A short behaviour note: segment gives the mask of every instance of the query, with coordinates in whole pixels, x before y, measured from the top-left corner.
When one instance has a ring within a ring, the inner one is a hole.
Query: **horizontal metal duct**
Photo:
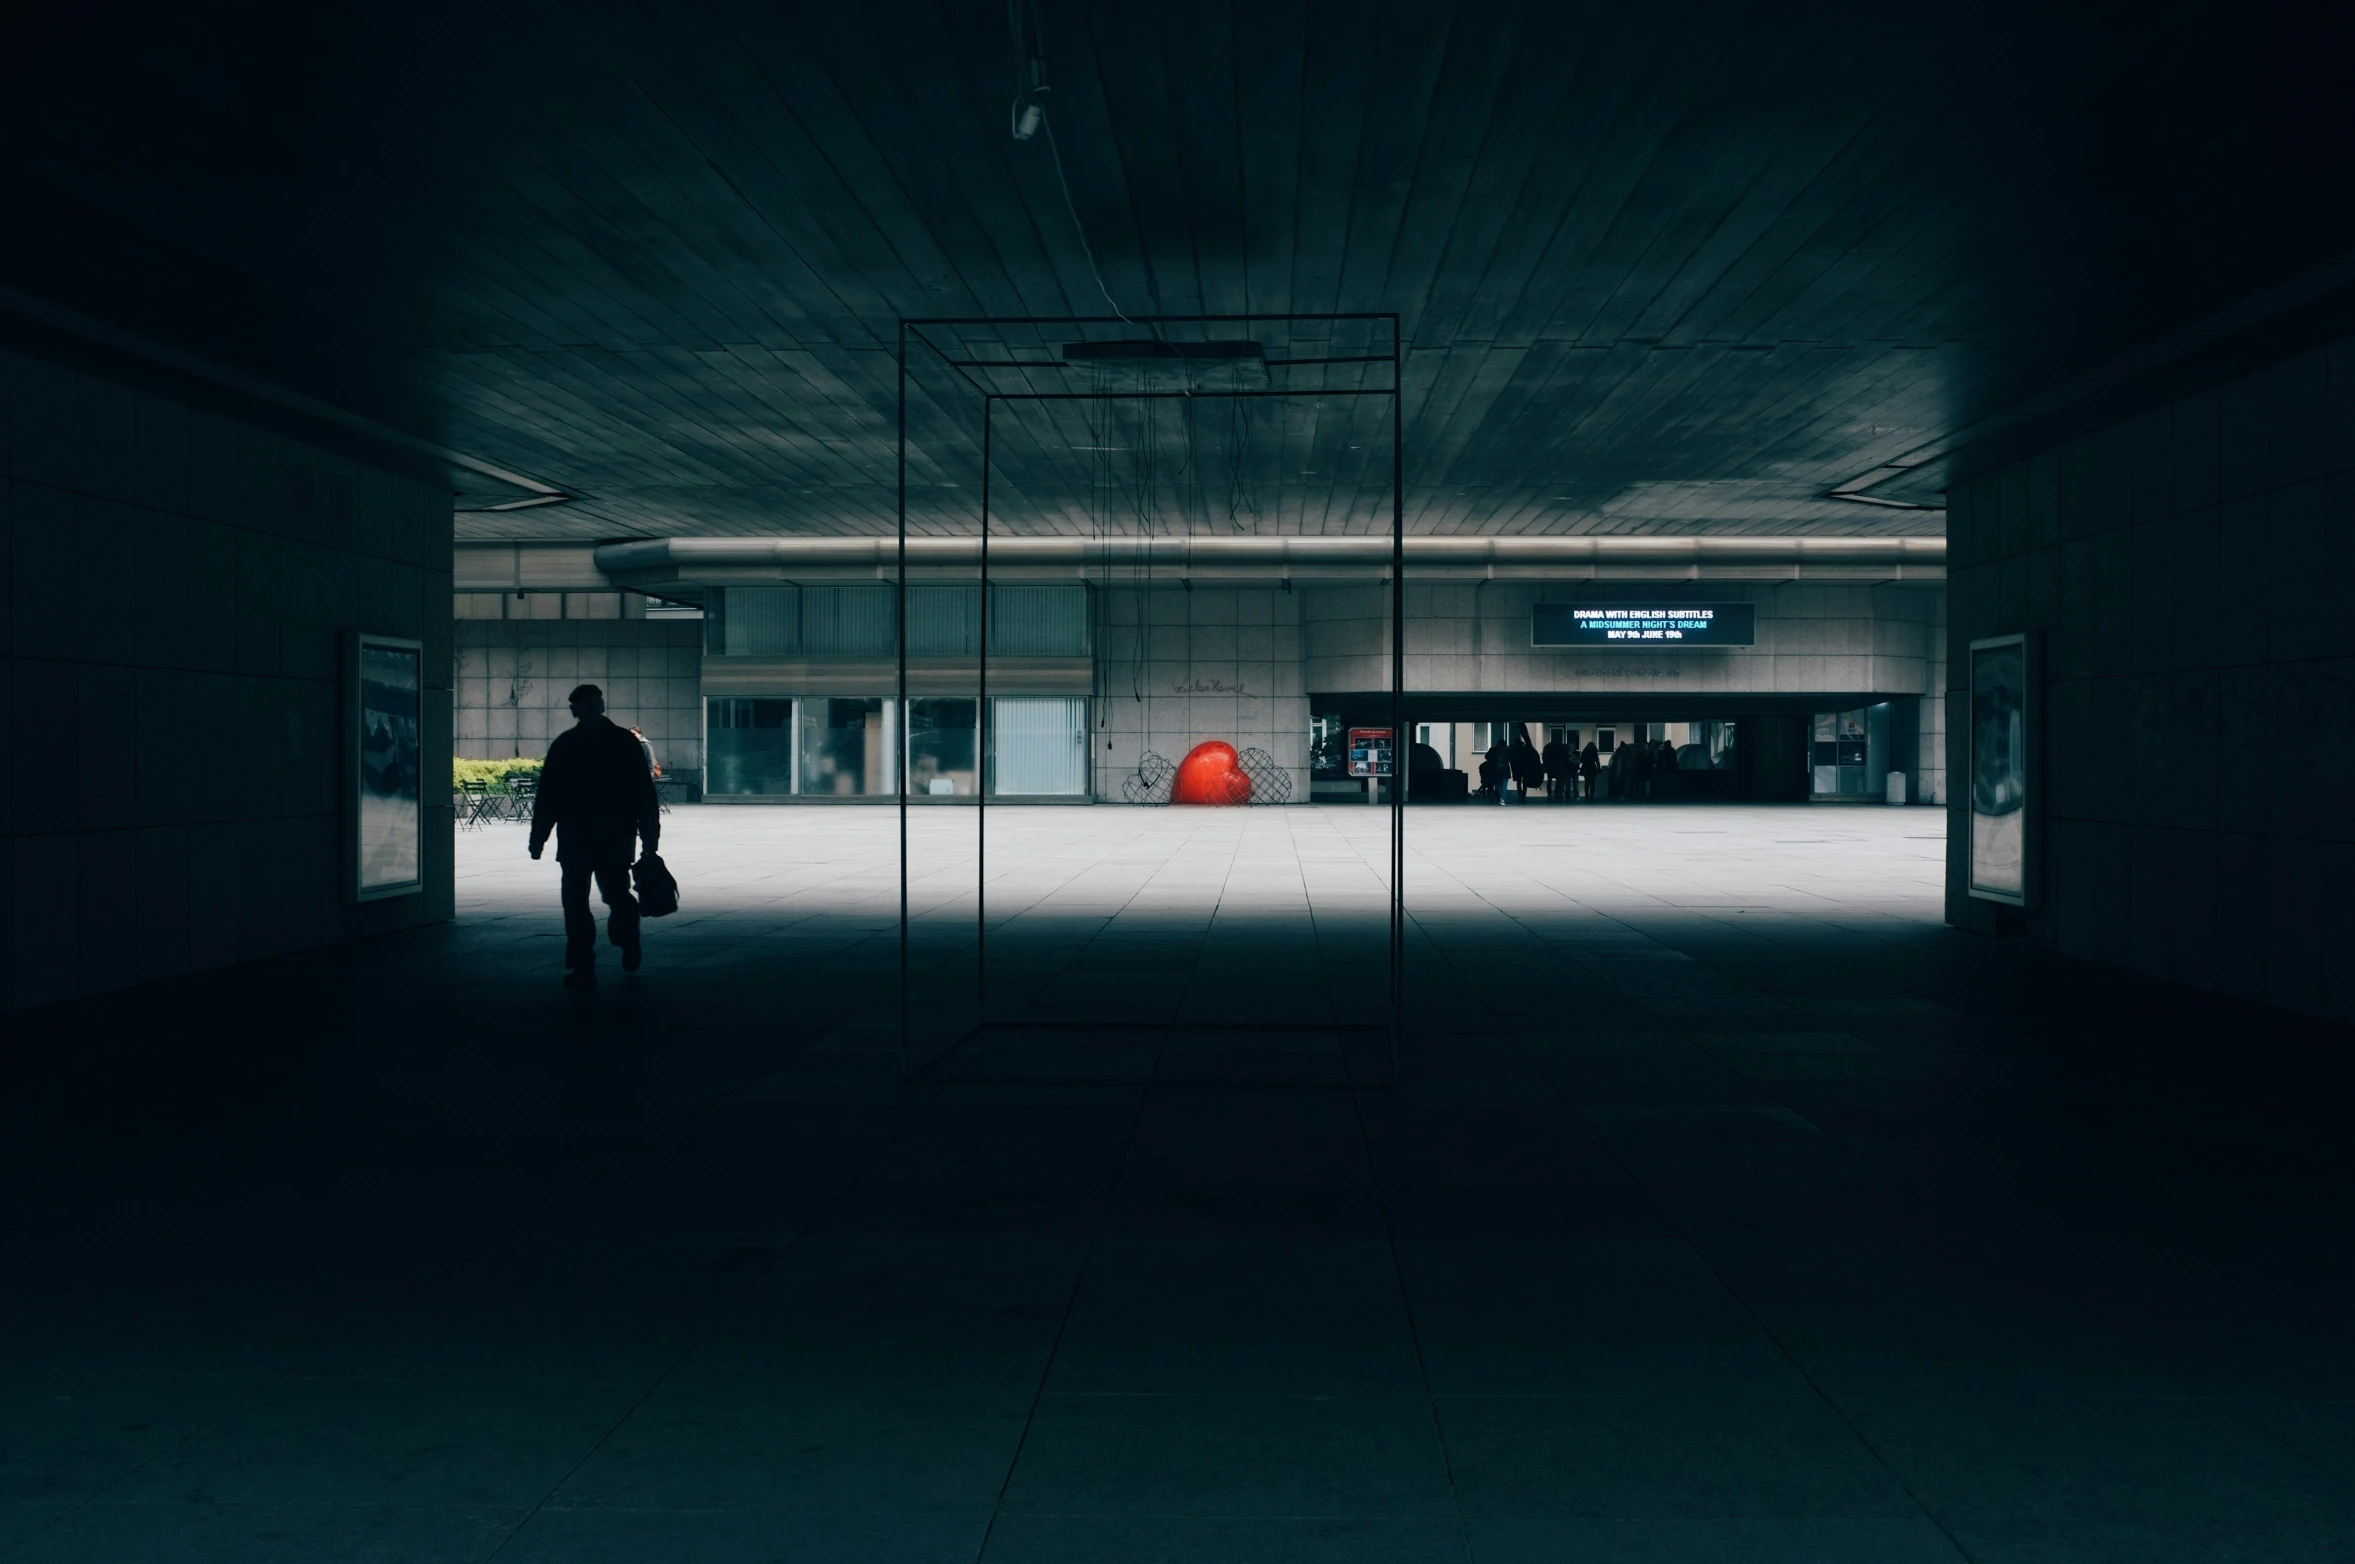
[[[599,569],[594,545],[504,544],[458,544],[454,550],[454,588],[459,591],[612,591],[617,585]]]
[[[1409,582],[1478,579],[1936,581],[1945,576],[1946,540],[1941,538],[1578,537],[1408,538],[1405,566]],[[1268,581],[1324,582],[1384,580],[1392,564],[1391,540],[1379,536],[1289,537],[1250,535],[1152,539],[1067,536],[991,539],[990,576],[1007,581],[1112,580],[1115,584]],[[613,585],[693,598],[707,587],[781,582],[888,581],[898,576],[898,544],[890,538],[660,538],[607,545],[594,551],[596,567]],[[972,580],[981,564],[979,539],[926,537],[907,540],[907,567],[910,580]]]

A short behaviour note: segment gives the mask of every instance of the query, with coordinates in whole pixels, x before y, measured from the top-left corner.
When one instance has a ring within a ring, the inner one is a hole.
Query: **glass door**
[[[762,699],[714,698],[706,702],[707,793],[722,796],[786,795],[794,792],[794,700],[787,698]]]
[[[890,775],[889,759],[896,747],[896,702],[877,697],[812,697],[802,702],[799,791],[806,796],[865,796],[896,795],[897,789]]]
[[[908,704],[908,791],[914,796],[972,798],[976,787],[976,699],[969,697],[911,698]]]
[[[1085,697],[993,697],[991,751],[993,764],[992,793],[1002,797],[1085,797],[1087,793],[1087,701]]]
[[[1817,796],[1878,797],[1885,791],[1888,748],[1888,703],[1836,713],[1820,713],[1815,716],[1812,747],[1812,790]]]

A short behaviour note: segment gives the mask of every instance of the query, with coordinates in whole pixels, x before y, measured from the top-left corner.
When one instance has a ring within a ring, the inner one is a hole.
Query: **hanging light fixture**
[[[1035,0],[1009,0],[1009,21],[1014,51],[1016,94],[1010,110],[1010,127],[1013,140],[1027,143],[1041,128],[1051,90],[1047,78],[1047,62],[1041,46]]]

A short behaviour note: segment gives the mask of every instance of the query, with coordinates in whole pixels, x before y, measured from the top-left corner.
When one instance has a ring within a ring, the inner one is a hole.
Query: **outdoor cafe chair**
[[[465,779],[458,784],[457,811],[459,825],[464,828],[473,828],[479,825],[494,804],[494,798],[487,783],[480,779]]]

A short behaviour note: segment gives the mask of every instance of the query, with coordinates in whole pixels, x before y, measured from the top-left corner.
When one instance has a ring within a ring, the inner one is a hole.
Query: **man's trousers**
[[[640,912],[630,889],[630,865],[626,862],[595,864],[564,862],[561,867],[561,895],[566,935],[566,964],[569,971],[594,967],[597,927],[588,901],[591,878],[610,911],[608,929],[612,944],[626,952],[636,947],[639,939]]]

